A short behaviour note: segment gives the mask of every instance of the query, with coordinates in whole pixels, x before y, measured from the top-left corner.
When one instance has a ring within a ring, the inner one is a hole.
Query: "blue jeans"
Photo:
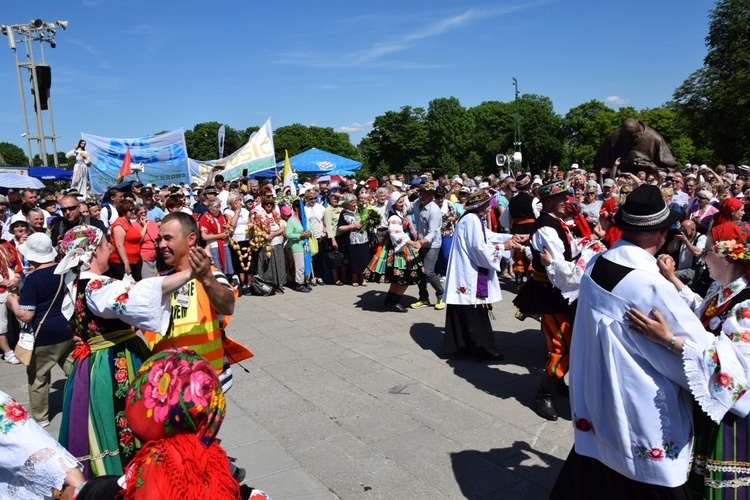
[[[440,247],[434,248],[420,248],[419,255],[423,262],[424,272],[423,276],[418,285],[419,291],[419,301],[429,301],[429,296],[427,288],[427,282],[432,286],[436,293],[438,301],[441,300],[444,293],[443,287],[435,271],[437,260],[440,254]]]

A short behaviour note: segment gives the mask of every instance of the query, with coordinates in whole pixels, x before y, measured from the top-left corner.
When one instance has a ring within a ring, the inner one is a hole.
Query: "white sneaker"
[[[10,351],[10,352],[5,353],[4,357],[6,362],[12,365],[16,365],[21,363],[20,362],[15,355],[14,352]]]
[[[45,428],[49,426],[50,424],[51,423],[47,420],[42,421],[37,422],[41,427]]]

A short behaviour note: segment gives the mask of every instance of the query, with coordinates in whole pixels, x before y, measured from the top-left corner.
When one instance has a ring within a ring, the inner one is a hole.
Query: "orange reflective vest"
[[[163,336],[156,332],[147,331],[143,332],[149,347],[156,353],[172,347],[185,347],[193,350],[208,360],[218,374],[222,371],[224,351],[222,344],[221,324],[204,288],[196,279],[193,279],[172,294],[171,302],[172,306],[172,315],[171,328],[167,335]]]

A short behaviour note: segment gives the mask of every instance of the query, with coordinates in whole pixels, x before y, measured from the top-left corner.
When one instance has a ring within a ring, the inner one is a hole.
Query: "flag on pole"
[[[117,183],[122,182],[125,176],[132,174],[131,167],[131,154],[128,146],[126,154],[119,172],[117,179]]]
[[[314,279],[312,265],[312,256],[309,242],[310,238],[303,238],[304,260],[305,277]],[[294,203],[298,203],[300,208],[300,221],[303,228],[303,232],[308,231],[312,232],[313,231],[307,227],[309,226],[305,210],[304,201],[301,198]]]
[[[283,173],[283,188],[290,187],[290,194],[296,197],[297,193],[296,186],[293,179],[293,176],[289,159],[288,151],[285,149],[285,157]]]
[[[225,133],[225,125],[221,125],[218,132],[219,154],[219,159],[223,158],[224,147]]]

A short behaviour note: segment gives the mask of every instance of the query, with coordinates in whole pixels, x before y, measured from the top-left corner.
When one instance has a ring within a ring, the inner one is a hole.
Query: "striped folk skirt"
[[[400,252],[394,252],[390,236],[386,236],[376,248],[373,256],[364,272],[364,279],[369,282],[398,284],[399,285],[412,285],[420,282],[423,272],[423,268],[417,252],[407,245]]]
[[[715,499],[734,498],[750,498],[750,419],[737,417],[729,412],[719,425],[714,422],[701,410],[698,404],[694,403],[695,444],[693,451],[693,461],[689,479],[689,483],[695,498]]]
[[[74,363],[65,386],[62,421],[59,437],[59,443],[83,464],[86,478],[108,475],[122,475],[124,468],[134,456],[139,445],[129,426],[125,413],[125,400],[129,386],[143,362],[150,356],[150,351],[144,342],[132,332],[114,332],[123,333],[126,340],[98,349],[93,346],[90,353],[80,356],[74,351]]]

